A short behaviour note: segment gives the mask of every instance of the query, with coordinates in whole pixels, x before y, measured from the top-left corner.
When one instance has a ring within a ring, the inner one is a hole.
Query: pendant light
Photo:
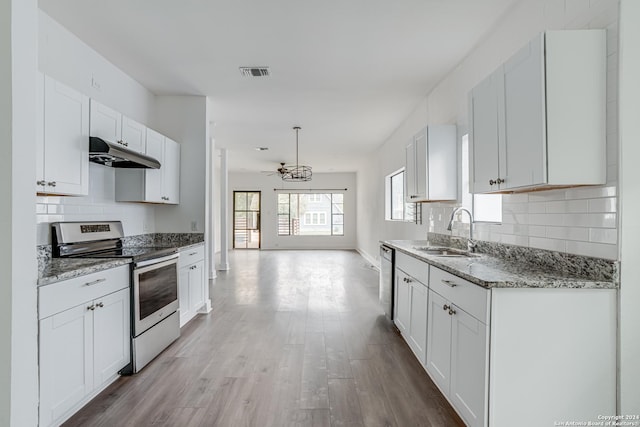
[[[294,182],[303,182],[310,181],[312,176],[312,168],[309,166],[299,164],[298,152],[299,150],[299,132],[302,128],[298,126],[293,127],[296,133],[296,162],[295,166],[287,166],[283,168],[284,172],[280,175],[283,181]]]

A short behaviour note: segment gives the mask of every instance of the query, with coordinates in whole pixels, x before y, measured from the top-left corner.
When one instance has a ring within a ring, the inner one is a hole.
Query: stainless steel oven
[[[134,263],[133,274],[133,336],[138,336],[174,312],[178,309],[178,253],[165,257]]]
[[[76,257],[125,258],[131,261],[131,363],[120,372],[124,374],[137,373],[180,336],[178,306],[178,261],[179,255],[176,248],[166,247],[125,246],[123,228],[120,221],[101,221],[99,222],[62,222],[52,224],[52,249],[54,257]]]

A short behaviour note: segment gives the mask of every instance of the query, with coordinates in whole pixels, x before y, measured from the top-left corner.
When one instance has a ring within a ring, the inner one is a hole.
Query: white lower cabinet
[[[485,378],[487,331],[487,326],[463,310],[434,291],[430,290],[429,295],[430,300],[428,330],[428,347],[426,368],[433,380],[452,403],[464,420],[469,426],[484,426],[486,386]]]
[[[407,275],[399,269],[395,269],[395,302],[396,306],[394,312],[395,312],[394,321],[395,324],[402,333],[407,333],[410,322],[410,292],[409,285],[407,282]]]
[[[205,288],[206,284],[204,272],[204,244],[195,248],[190,248],[180,251],[179,270],[179,293],[180,325],[181,327],[194,317],[201,310],[205,303]]]
[[[409,332],[410,346],[423,364],[426,356],[427,332],[428,287],[420,282],[415,281],[410,284],[410,304],[411,308],[410,321],[410,334]]]
[[[124,266],[104,274],[97,273],[41,287],[39,291],[39,311],[41,315],[39,322],[40,403],[39,426],[59,425],[110,383],[117,378],[118,371],[130,362],[130,315],[129,266]],[[64,308],[64,298],[73,292],[75,298],[82,298],[82,294],[92,298],[79,304],[72,299],[74,306]],[[101,296],[100,288],[109,293]],[[121,288],[112,293],[114,288]]]
[[[424,363],[426,353],[427,327],[427,313],[428,287],[400,269],[396,269],[396,297],[395,323],[412,350],[421,362]]]
[[[616,344],[616,289],[518,288],[484,288],[403,253],[396,252],[395,324],[434,382],[468,426],[511,427],[516,419],[519,426],[532,427],[551,425],[559,420],[598,421],[598,415],[616,412],[616,355],[614,350]]]
[[[429,295],[428,334],[428,348],[426,360],[426,369],[444,394],[448,394],[450,389],[451,367],[451,318],[446,309],[442,308],[448,304],[446,300],[438,294],[430,290]]]

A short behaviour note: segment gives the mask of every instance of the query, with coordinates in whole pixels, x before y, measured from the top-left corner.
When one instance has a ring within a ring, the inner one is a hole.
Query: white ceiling
[[[156,94],[193,94],[210,96],[212,103],[213,134],[217,147],[229,148],[230,169],[256,171],[276,168],[279,162],[295,163],[295,134],[291,127],[300,124],[300,163],[312,165],[314,172],[353,171],[357,162],[382,144],[433,87],[464,58],[515,0],[198,0],[40,0],[39,7],[124,71]],[[239,66],[269,66],[273,76],[252,79],[240,75]],[[255,146],[269,146],[269,151],[255,152]]]

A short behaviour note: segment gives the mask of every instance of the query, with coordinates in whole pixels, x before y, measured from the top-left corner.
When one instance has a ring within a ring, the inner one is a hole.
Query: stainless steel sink
[[[424,252],[429,255],[441,257],[475,257],[479,255],[466,251],[452,248],[442,247],[414,247],[414,249]]]

